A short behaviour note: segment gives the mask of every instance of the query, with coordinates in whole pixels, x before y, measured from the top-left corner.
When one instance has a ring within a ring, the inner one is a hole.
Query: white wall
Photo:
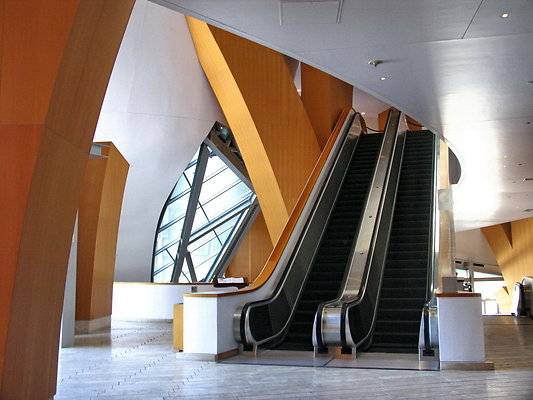
[[[489,245],[480,229],[455,232],[456,251],[455,258],[461,260],[487,264],[498,265],[497,261]]]
[[[174,304],[183,303],[183,295],[186,293],[191,293],[193,287],[198,292],[215,292],[232,291],[237,290],[233,287],[221,288],[215,288],[211,285],[177,284],[141,283],[115,282],[113,288],[113,299],[112,312],[113,318],[120,319],[173,319],[173,308]]]
[[[199,64],[183,15],[145,0],[137,0],[120,49],[106,95],[96,132],[95,141],[112,141],[131,165],[126,184],[118,242],[115,281],[149,281],[155,229],[161,209],[176,181],[215,121],[226,121]]]

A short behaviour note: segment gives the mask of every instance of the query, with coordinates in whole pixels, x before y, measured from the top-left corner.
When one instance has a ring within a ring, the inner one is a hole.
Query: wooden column
[[[103,98],[112,68],[134,1],[80,0],[51,1],[47,0],[3,0],[0,6],[0,30],[2,34],[0,49],[0,143],[1,148],[0,167],[4,184],[2,192],[2,248],[0,258],[0,399],[49,399],[55,394],[60,322],[68,256],[83,174]]]
[[[277,241],[290,214],[320,153],[320,148],[308,117],[294,84],[283,55],[265,47],[217,28],[209,26],[203,22],[186,17],[199,59],[238,143],[259,200],[271,241]]]
[[[112,308],[112,296],[117,240],[121,209],[123,196],[129,164],[111,142],[103,142],[102,147],[102,158],[90,158],[88,162],[84,177],[79,210],[79,224],[77,264],[76,307],[76,330],[80,333],[88,333],[106,327],[110,327],[110,320]]]
[[[509,293],[512,293],[515,282],[520,282],[524,276],[533,276],[533,217],[497,225],[481,228],[481,230],[488,242],[499,264],[503,277],[506,282]]]
[[[310,120],[315,131],[320,148],[323,149],[343,109],[352,107],[353,91],[353,86],[311,66],[301,63],[301,83],[302,89],[301,98]]]

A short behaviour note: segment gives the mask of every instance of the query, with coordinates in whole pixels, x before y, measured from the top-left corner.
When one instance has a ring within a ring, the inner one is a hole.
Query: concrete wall
[[[112,141],[131,165],[126,185],[119,232],[115,276],[116,281],[149,281],[153,245],[156,226],[161,209],[175,183],[215,121],[226,121],[199,64],[183,15],[145,0],[137,0],[124,37],[113,71],[96,131],[95,141]]]

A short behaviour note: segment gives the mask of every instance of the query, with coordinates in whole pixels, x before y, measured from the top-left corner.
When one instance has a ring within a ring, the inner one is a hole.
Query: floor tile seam
[[[141,374],[149,368],[153,367],[164,359],[174,354],[170,351],[168,354],[164,355],[156,360],[142,366],[135,372],[126,376],[115,384],[113,384],[103,389],[103,391],[97,391],[97,396],[104,393],[113,391],[116,387],[121,385],[125,386],[124,384],[128,381]]]
[[[200,378],[199,375],[201,372],[207,369],[207,367],[213,366],[215,369],[218,364],[207,361],[201,363],[198,368],[194,369],[191,374],[191,375],[187,377],[182,379],[176,386],[173,390],[168,392],[168,396],[171,397],[180,396],[180,394],[188,383],[194,383]],[[239,387],[239,392],[242,392],[242,386]],[[204,381],[201,378],[200,381]]]
[[[126,333],[121,334],[116,336],[112,336],[109,340],[114,341],[122,338],[131,336],[143,331],[144,330],[148,329],[149,328],[138,328],[136,329]],[[100,333],[96,333],[94,334],[76,335],[77,337],[75,339],[80,342],[89,344],[93,344],[95,343],[90,343],[90,340],[96,338],[99,334]],[[103,341],[99,344],[108,344],[109,342],[107,339],[106,341]],[[111,333],[113,329],[114,328],[111,328]]]
[[[126,348],[123,352],[112,355],[100,361],[95,363],[90,366],[77,371],[70,375],[61,379],[60,382],[72,379],[75,377],[87,372],[95,370],[100,367],[106,363],[115,359],[118,359],[132,352],[141,348],[153,339],[159,338],[167,335],[171,333],[170,330],[169,332],[165,332],[155,337],[149,339],[149,340],[135,346]]]

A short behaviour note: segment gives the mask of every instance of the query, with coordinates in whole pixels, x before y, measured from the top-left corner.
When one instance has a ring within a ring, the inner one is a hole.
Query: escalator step
[[[384,275],[384,279],[409,278],[426,278],[427,274],[427,268],[388,268]]]
[[[424,297],[426,293],[426,289],[410,288],[405,289],[401,288],[381,288],[381,298],[383,299],[388,298],[386,299],[395,298],[417,298]]]
[[[388,344],[396,343],[404,345],[407,344],[413,344],[418,345],[419,334],[418,332],[414,333],[400,332],[379,332],[375,331],[373,339],[379,343],[390,343]]]
[[[408,320],[419,321],[421,317],[422,308],[403,308],[399,307],[397,308],[380,308],[378,316],[378,320]]]
[[[425,297],[423,296],[421,297],[413,297],[409,298],[397,297],[392,297],[384,298],[380,299],[380,309],[387,309],[385,310],[394,309],[399,309],[397,308],[406,309],[411,309],[416,308],[422,310],[425,301]]]
[[[420,327],[420,320],[394,320],[396,319],[381,320],[377,319],[376,325],[375,332],[386,332],[418,334]]]
[[[415,278],[412,277],[408,278],[403,277],[401,278],[395,277],[397,278],[384,278],[383,281],[382,287],[387,288],[395,288],[412,289],[416,288],[417,289],[425,289],[427,280],[427,277]]]
[[[361,135],[348,167],[335,204],[320,244],[307,281],[304,287],[292,322],[283,343],[279,348],[299,350],[312,349],[312,327],[317,306],[322,302],[336,298],[343,278],[362,209],[368,190],[383,135]]]

